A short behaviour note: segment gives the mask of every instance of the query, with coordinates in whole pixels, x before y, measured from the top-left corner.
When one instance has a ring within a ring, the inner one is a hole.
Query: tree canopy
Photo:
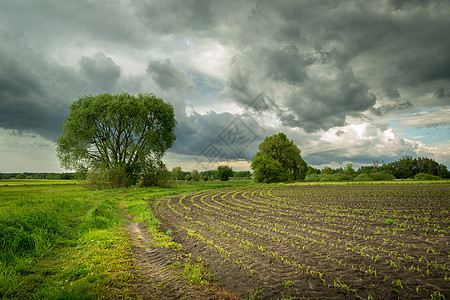
[[[228,181],[230,177],[232,177],[234,173],[231,167],[224,165],[220,165],[222,166],[218,166],[217,171],[218,178],[222,181]]]
[[[70,107],[70,114],[63,125],[64,132],[57,141],[57,155],[63,168],[86,172],[94,172],[99,171],[103,174],[110,174],[118,186],[134,184],[140,176],[148,176],[150,172],[157,173],[163,166],[161,160],[166,150],[170,148],[176,139],[174,132],[176,124],[174,115],[173,106],[152,94],[140,94],[136,96],[125,93],[113,95],[104,93],[96,96],[84,96],[73,102]]]
[[[272,136],[266,137],[263,142],[259,146],[259,152],[256,153],[252,160],[251,167],[254,171],[255,180],[259,182],[274,182],[296,180],[304,179],[307,169],[307,165],[301,157],[299,148],[295,145],[293,141],[288,139],[284,133],[279,133]]]

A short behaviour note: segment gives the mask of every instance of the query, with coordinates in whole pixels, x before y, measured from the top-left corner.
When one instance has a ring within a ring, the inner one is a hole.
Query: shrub
[[[126,171],[122,168],[102,168],[100,169],[94,169],[88,172],[85,179],[83,183],[88,189],[94,189],[98,190],[114,188],[126,187],[130,186],[133,180],[128,175]]]
[[[164,164],[165,163],[160,162],[156,164],[147,165],[147,167],[143,170],[141,178],[142,179],[141,186],[147,187],[152,186],[168,187],[169,185],[169,180],[171,176],[170,172],[169,172]]]
[[[395,176],[392,175],[387,173],[381,172],[377,172],[370,174],[370,177],[377,181],[388,181],[395,180]]]
[[[425,173],[419,173],[414,176],[415,181],[416,180],[441,180],[442,178],[438,176],[433,175]]]
[[[218,166],[217,170],[217,174],[220,180],[223,181],[228,181],[230,177],[232,177],[234,173],[231,167],[225,165],[221,166],[223,165],[219,166]]]
[[[361,173],[363,174],[359,174],[355,179],[357,181],[374,181],[374,179],[367,174],[365,173]]]
[[[320,176],[317,174],[309,174],[308,176],[307,174],[304,180],[304,181],[309,182],[318,182],[320,180]]]
[[[388,218],[388,219],[385,220],[385,224],[390,225],[394,225],[395,223],[393,220]]]

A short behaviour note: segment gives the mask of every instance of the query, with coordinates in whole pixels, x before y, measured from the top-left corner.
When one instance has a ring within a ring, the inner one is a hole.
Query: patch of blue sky
[[[442,143],[450,141],[450,128],[447,126],[425,127],[420,128],[412,127],[401,127],[397,129],[393,126],[392,126],[398,135],[406,139],[415,141],[419,141],[429,146],[437,146]]]

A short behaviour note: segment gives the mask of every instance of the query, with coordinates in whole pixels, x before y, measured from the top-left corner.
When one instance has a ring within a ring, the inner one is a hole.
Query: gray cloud
[[[317,134],[345,124],[349,118],[359,119],[366,114],[374,121],[387,114],[392,115],[401,110],[438,109],[444,111],[449,106],[450,60],[450,40],[448,36],[450,3],[444,0],[428,1],[361,1],[357,0],[323,1],[312,0],[300,1],[222,1],[218,0],[174,1],[123,1],[110,6],[107,0],[93,1],[59,2],[44,0],[37,3],[26,1],[2,1],[0,8],[0,127],[25,132],[32,131],[53,141],[59,136],[69,103],[85,94],[105,92],[152,92],[173,104],[178,122],[177,141],[172,151],[187,154],[198,153],[204,141],[218,136],[238,115],[235,104],[258,120],[258,137],[277,131],[302,132],[298,139],[318,139]],[[241,156],[248,159],[257,146],[256,139]],[[266,123],[263,114],[268,114],[277,120]],[[416,118],[405,119],[409,124],[417,126]],[[205,88],[206,82],[215,82],[214,87]],[[232,107],[234,111],[224,112],[223,107]],[[261,94],[264,101],[253,101]],[[336,131],[340,138],[346,135]]]
[[[433,94],[438,98],[450,98],[450,89],[447,88],[447,89],[443,87],[441,87]]]
[[[0,34],[0,42],[0,83],[0,127],[19,130],[36,132],[47,138],[55,139],[59,135],[63,121],[68,111],[66,107],[75,94],[74,90],[82,86],[82,81],[74,71],[49,62],[46,58],[20,43],[16,42],[4,34]]]
[[[173,65],[169,59],[162,62],[154,60],[151,60],[148,66],[147,71],[152,77],[155,82],[162,90],[167,90],[173,89],[184,90],[195,87],[192,81],[185,72],[178,71]]]
[[[407,109],[412,108],[413,106],[409,100],[406,100],[406,101],[395,104],[389,104],[385,105],[375,108],[371,108],[371,112],[378,116],[386,115],[388,113],[395,111]]]
[[[121,71],[119,66],[115,64],[113,60],[101,52],[97,52],[93,58],[82,56],[79,62],[81,68],[81,72],[90,83],[93,86],[97,87],[101,90],[111,90],[118,80],[121,75]]]
[[[334,80],[310,80],[301,88],[290,95],[285,104],[289,109],[289,114],[279,116],[284,124],[293,127],[299,127],[304,129],[308,132],[312,132],[321,129],[326,130],[332,127],[344,125],[346,116],[355,113],[360,113],[372,107],[376,101],[376,96],[370,91],[367,85],[357,80],[351,70],[347,70],[337,75],[339,76]]]

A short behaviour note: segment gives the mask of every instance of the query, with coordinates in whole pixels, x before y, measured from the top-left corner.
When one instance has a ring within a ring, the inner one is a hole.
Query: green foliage
[[[199,181],[201,177],[199,171],[194,169],[194,171],[193,169],[190,173],[191,180],[198,181]]]
[[[25,174],[21,173],[17,175],[16,178],[17,179],[26,179],[27,177]]]
[[[251,179],[251,172],[249,171],[235,171],[233,175],[234,178],[237,179]]]
[[[395,180],[395,176],[394,175],[383,172],[374,172],[376,173],[371,173],[369,176],[375,180],[378,181],[390,181]]]
[[[368,175],[370,174],[363,173],[361,174],[360,174],[354,179],[357,181],[374,181],[374,179],[373,178]]]
[[[109,180],[112,176],[114,180],[113,185],[128,186],[137,182],[143,169],[150,163],[159,163],[166,150],[171,147],[175,139],[174,131],[176,124],[172,105],[151,94],[140,94],[136,96],[125,93],[116,95],[104,94],[81,97],[70,105],[71,112],[64,124],[64,134],[57,140],[57,154],[62,167],[83,172],[100,172],[106,169],[108,174],[101,179]],[[124,178],[117,179],[118,175]]]
[[[142,177],[141,187],[142,186],[148,187],[152,186],[169,187],[169,180],[171,176],[170,172],[167,170],[165,165],[160,161],[154,163],[150,162],[143,168],[141,177]]]
[[[265,138],[263,142],[259,145],[259,152],[253,157],[251,167],[254,171],[255,180],[258,182],[274,182],[304,179],[307,171],[307,165],[301,157],[300,155],[301,151],[284,133],[278,133],[278,134]],[[274,167],[273,171],[269,170]]]
[[[198,259],[196,263],[189,259],[184,268],[184,278],[189,285],[208,286],[210,281],[215,281],[214,277],[206,267],[201,263],[201,259]]]
[[[287,181],[287,175],[285,171],[280,162],[277,161],[266,155],[261,154],[258,152],[252,159],[251,167],[254,171],[254,180],[257,182],[269,183]]]
[[[389,168],[394,176],[397,178],[413,178],[416,174],[420,173],[424,173],[441,177],[446,179],[449,175],[449,173],[446,166],[438,163],[432,159],[422,157],[414,158],[410,156],[403,156],[402,158],[382,167]]]
[[[433,175],[425,173],[419,173],[414,176],[415,181],[416,180],[441,180],[442,178],[438,176]]]
[[[40,184],[17,186],[6,189],[0,189],[0,268],[0,297],[7,299],[91,299],[100,294],[108,298],[107,289],[132,274],[121,271],[127,251],[126,247],[127,239],[121,235],[124,218],[116,202],[112,199],[116,194],[109,192],[80,191],[76,185],[61,180],[58,184],[54,181],[42,180]],[[116,275],[123,279],[115,279]]]
[[[172,179],[177,180],[182,180],[184,179],[184,175],[182,170],[180,166],[176,167],[173,167],[171,173]]]
[[[82,184],[88,189],[99,190],[104,189],[117,188],[129,186],[136,181],[132,178],[131,178],[129,172],[128,174],[124,168],[103,168],[96,168],[92,169],[88,174],[87,172],[85,179]]]
[[[385,224],[390,225],[395,225],[395,223],[391,218],[390,220],[389,218],[385,220]]]
[[[346,168],[345,166],[344,172],[346,175],[353,176],[355,175],[355,170],[353,169],[353,165],[351,163],[347,163]]]
[[[222,181],[228,181],[231,176],[232,178],[234,173],[231,167],[225,165],[223,166],[218,166],[217,170],[217,174],[218,178]]]

